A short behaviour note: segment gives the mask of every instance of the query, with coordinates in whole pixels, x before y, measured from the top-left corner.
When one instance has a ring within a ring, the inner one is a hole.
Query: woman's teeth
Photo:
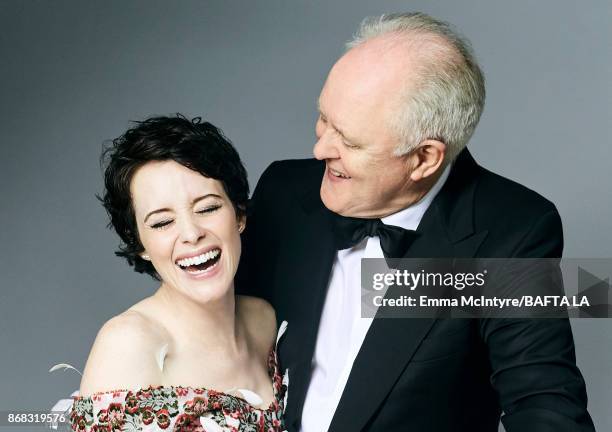
[[[203,268],[198,268],[197,266],[193,267],[188,267],[183,270],[187,272],[192,275],[198,275],[200,274],[209,272],[216,267],[219,263],[219,261],[217,261],[212,264]]]
[[[178,265],[184,269],[191,266],[198,266],[204,264],[213,259],[217,258],[222,251],[219,249],[214,249],[198,256],[188,258],[176,261]]]

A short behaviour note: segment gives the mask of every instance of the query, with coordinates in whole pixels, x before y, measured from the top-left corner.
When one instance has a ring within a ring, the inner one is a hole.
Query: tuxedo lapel
[[[347,383],[331,424],[329,431],[337,432],[362,430],[381,404],[413,356],[422,340],[427,334],[435,322],[433,318],[420,319],[380,318],[373,321],[354,363]],[[405,258],[455,257],[472,257],[486,236],[486,232],[475,233],[473,226],[473,201],[476,177],[477,166],[466,149],[458,158],[446,183],[425,214],[417,230],[419,235],[406,253]]]
[[[287,248],[282,255],[281,264],[277,273],[278,280],[275,285],[285,287],[281,302],[286,305],[287,315],[290,326],[284,341],[278,348],[283,368],[289,369],[289,387],[288,406],[285,418],[288,425],[299,420],[311,372],[311,360],[313,356],[318,328],[333,262],[336,255],[331,224],[331,212],[323,206],[319,198],[319,190],[309,190],[299,201],[300,210],[295,212],[298,216],[292,221],[298,229],[291,231],[288,238],[284,239]]]

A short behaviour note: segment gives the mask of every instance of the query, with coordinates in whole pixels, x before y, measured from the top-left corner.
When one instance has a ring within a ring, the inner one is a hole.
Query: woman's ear
[[[244,230],[246,226],[246,215],[241,215],[238,219],[238,229],[239,233],[242,233]]]

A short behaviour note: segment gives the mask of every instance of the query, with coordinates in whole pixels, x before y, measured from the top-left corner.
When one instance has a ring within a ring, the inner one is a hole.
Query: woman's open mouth
[[[217,265],[221,257],[221,248],[215,248],[199,255],[183,259],[177,260],[176,265],[182,270],[192,275],[198,275],[212,271]]]

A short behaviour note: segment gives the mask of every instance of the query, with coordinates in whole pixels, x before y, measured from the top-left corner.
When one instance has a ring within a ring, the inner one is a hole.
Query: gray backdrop
[[[78,387],[79,376],[68,372],[47,373],[50,365],[66,361],[82,369],[94,336],[103,322],[154,290],[156,284],[146,276],[135,274],[113,253],[119,241],[106,227],[106,214],[93,195],[102,191],[98,159],[103,141],[118,135],[134,120],[154,114],[182,113],[202,116],[222,128],[240,151],[254,186],[261,172],[273,159],[309,157],[314,140],[315,102],[328,70],[364,15],[418,9],[454,23],[473,43],[487,77],[488,100],[483,117],[470,147],[477,160],[488,168],[527,185],[556,202],[564,222],[567,257],[611,257],[612,194],[610,190],[611,130],[610,114],[612,63],[612,4],[608,1],[449,0],[427,1],[165,1],[5,1],[0,1],[0,125],[2,146],[0,240],[2,248],[0,306],[0,409],[41,409]],[[612,403],[612,320],[574,320],[578,361],[588,385],[589,407],[599,430],[612,430],[609,409]]]

